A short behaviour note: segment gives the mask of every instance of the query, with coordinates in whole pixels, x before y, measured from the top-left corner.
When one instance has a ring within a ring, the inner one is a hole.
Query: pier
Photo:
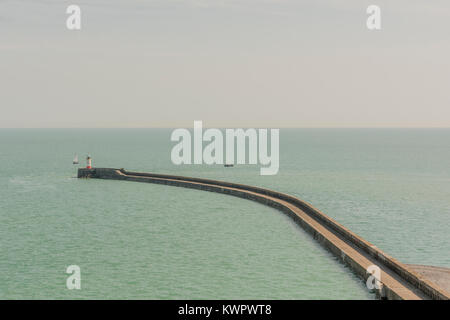
[[[290,217],[324,247],[334,254],[341,262],[345,264],[362,279],[367,280],[372,274],[367,271],[375,266],[379,268],[380,274],[379,280],[382,284],[376,291],[378,298],[401,300],[416,300],[429,299],[446,300],[450,298],[449,287],[442,287],[450,283],[447,278],[450,274],[446,268],[439,268],[427,266],[406,265],[398,261],[318,210],[306,202],[290,195],[262,188],[234,183],[207,179],[148,173],[133,172],[122,169],[104,168],[79,168],[78,173],[78,178],[90,178],[120,180],[160,184],[201,190],[226,194],[258,202],[275,208],[285,213]]]

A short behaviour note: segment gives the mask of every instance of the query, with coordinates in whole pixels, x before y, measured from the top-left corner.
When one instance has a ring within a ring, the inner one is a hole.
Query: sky
[[[262,128],[305,127],[450,127],[450,3],[446,0],[398,0],[394,1],[362,0],[124,0],[0,0],[0,128],[193,127],[193,120],[202,120],[205,127],[258,127]],[[66,29],[66,7],[71,4],[80,5],[82,29],[73,31]],[[368,30],[366,26],[366,9],[371,3],[381,7],[381,30]]]

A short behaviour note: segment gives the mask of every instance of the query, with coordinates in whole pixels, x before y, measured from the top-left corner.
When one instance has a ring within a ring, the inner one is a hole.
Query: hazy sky
[[[446,0],[398,0],[392,1],[362,0],[121,0],[0,0],[0,127],[192,127],[194,120],[202,120],[207,127],[450,127],[450,2]],[[366,7],[371,4],[380,5],[382,12],[382,31],[369,31],[366,27]],[[66,30],[66,9],[69,4],[78,4],[82,10],[82,31]]]

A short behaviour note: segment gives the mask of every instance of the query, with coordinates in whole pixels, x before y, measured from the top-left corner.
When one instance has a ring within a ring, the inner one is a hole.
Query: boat
[[[79,164],[78,156],[79,155],[75,154],[73,161],[74,166],[75,164]]]
[[[231,164],[224,164],[224,167],[232,167],[235,165]]]

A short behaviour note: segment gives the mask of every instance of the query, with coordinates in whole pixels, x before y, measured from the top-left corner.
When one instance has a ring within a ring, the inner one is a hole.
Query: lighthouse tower
[[[92,159],[90,155],[88,155],[86,159],[87,163],[87,164],[86,168],[89,169],[93,168],[92,167]]]

